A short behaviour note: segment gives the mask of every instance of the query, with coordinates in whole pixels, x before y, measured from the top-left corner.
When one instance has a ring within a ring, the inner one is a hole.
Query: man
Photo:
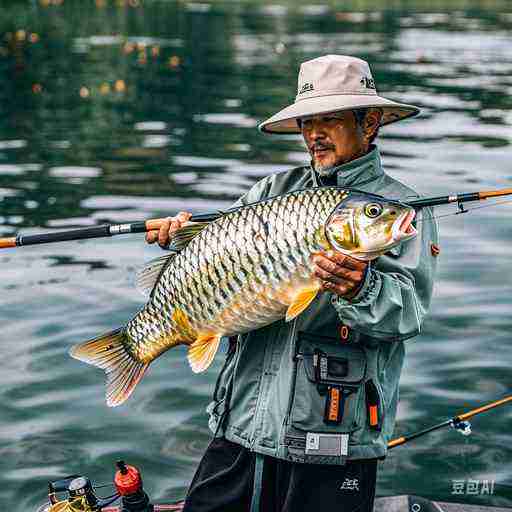
[[[403,340],[417,335],[430,303],[436,260],[437,230],[428,211],[422,215],[418,236],[369,264],[333,251],[317,255],[311,263],[326,292],[319,295],[308,308],[292,322],[279,321],[233,340],[217,382],[213,402],[209,405],[210,425],[215,434],[190,485],[184,512],[288,512],[321,510],[372,511],[374,501],[377,459],[384,458],[394,425],[398,396],[398,384],[404,356]],[[368,63],[352,57],[329,55],[301,64],[296,101],[260,125],[260,130],[269,133],[302,133],[311,157],[311,165],[265,177],[235,204],[239,206],[297,189],[326,185],[350,187],[402,200],[418,196],[412,190],[384,173],[376,146],[372,144],[381,126],[418,114],[418,108],[378,97]],[[149,233],[146,240],[166,246],[170,235],[191,216],[182,212],[167,221],[158,232]]]

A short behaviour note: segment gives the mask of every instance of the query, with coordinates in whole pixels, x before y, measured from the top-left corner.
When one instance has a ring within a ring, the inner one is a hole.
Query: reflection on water
[[[454,2],[453,9],[413,2],[369,10],[364,3],[330,5],[154,1],[4,0],[0,20],[0,234],[8,235],[157,217],[183,210],[202,212],[225,208],[257,180],[270,173],[308,162],[307,155],[298,136],[273,137],[257,133],[256,124],[293,100],[299,62],[327,53],[353,54],[371,61],[379,93],[423,107],[422,117],[382,129],[380,141],[385,166],[391,174],[427,195],[511,186],[510,145],[512,134],[512,15],[503,3]],[[221,360],[205,375],[192,375],[179,348],[158,360],[126,406],[112,410],[103,406],[103,374],[66,356],[70,345],[124,324],[144,302],[133,288],[134,270],[160,250],[144,246],[141,235],[123,238],[42,246],[2,252],[1,309],[3,358],[0,425],[0,501],[15,511],[31,510],[44,499],[46,480],[81,471],[100,483],[112,479],[112,462],[121,457],[142,467],[147,489],[156,500],[172,500],[183,494],[209,438],[204,413]],[[512,282],[509,278],[512,252],[511,203],[439,220],[442,238],[439,276],[432,312],[421,337],[408,344],[407,362],[402,381],[397,434],[413,431],[509,392],[511,385],[509,367]],[[392,451],[381,467],[378,494],[413,493],[433,498],[512,506],[510,407],[474,419],[474,434],[467,439],[448,429]],[[495,480],[494,495],[453,496],[452,480]]]

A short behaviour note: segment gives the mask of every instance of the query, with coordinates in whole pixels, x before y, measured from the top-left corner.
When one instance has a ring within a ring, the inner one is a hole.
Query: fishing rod
[[[64,231],[30,235],[19,234],[13,237],[0,238],[0,249],[19,247],[23,246],[68,241],[72,241],[95,238],[100,238],[132,233],[141,233],[154,230],[158,230],[166,219],[159,218],[125,224],[110,224]],[[463,209],[462,203],[484,200],[490,198],[512,195],[512,188],[504,189],[433,197],[404,202],[406,204],[416,209],[453,203],[457,203],[461,213],[468,211]],[[211,222],[226,214],[237,210],[237,208],[195,215],[189,219],[193,222]]]
[[[160,218],[126,224],[112,224],[54,232],[48,233],[29,235],[25,235],[19,234],[14,237],[0,238],[0,249],[10,248],[31,245],[68,241],[74,241],[86,239],[110,237],[123,234],[136,233],[142,233],[154,230],[158,230],[166,219]],[[215,220],[221,216],[223,212],[213,213],[201,214],[191,217],[190,221],[201,222],[207,222]]]
[[[512,402],[512,395],[480,407],[458,415],[454,417],[432,426],[412,434],[402,436],[392,440],[388,444],[388,449],[391,449],[423,436],[429,433],[445,427],[452,427],[458,430],[465,435],[469,435],[471,432],[471,425],[468,420],[473,417],[498,407]]]

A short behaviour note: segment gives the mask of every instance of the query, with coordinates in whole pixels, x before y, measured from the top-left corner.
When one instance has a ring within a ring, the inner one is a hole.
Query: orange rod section
[[[406,442],[406,438],[404,437],[400,437],[390,441],[387,446],[388,448],[388,449],[402,444]]]
[[[510,189],[503,189],[492,191],[483,192],[479,192],[479,199],[485,199],[491,197],[495,197],[507,195],[511,195],[512,193],[512,188],[508,188]]]
[[[460,420],[465,420],[470,418],[473,416],[509,402],[512,402],[512,396],[510,396],[505,398],[473,410],[463,414],[456,416]]]
[[[5,248],[17,247],[16,246],[16,237],[11,237],[13,238],[1,238],[0,241],[0,249]]]

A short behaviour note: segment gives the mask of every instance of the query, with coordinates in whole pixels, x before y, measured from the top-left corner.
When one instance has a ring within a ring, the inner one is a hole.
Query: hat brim
[[[305,116],[318,115],[334,112],[374,107],[382,109],[383,113],[380,125],[384,126],[416,115],[421,111],[418,107],[393,101],[376,95],[328,95],[324,96],[317,96],[301,100],[285,108],[259,125],[259,130],[263,132],[288,134],[301,132],[297,124],[297,119]]]

